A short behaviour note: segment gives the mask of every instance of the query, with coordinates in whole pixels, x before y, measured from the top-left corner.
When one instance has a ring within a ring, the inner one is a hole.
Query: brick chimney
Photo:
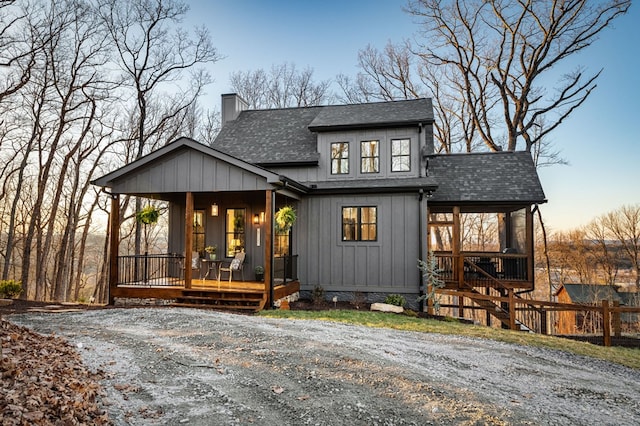
[[[234,93],[230,94],[222,94],[221,115],[221,126],[223,127],[227,122],[235,120],[242,111],[248,109],[248,103],[238,95]]]

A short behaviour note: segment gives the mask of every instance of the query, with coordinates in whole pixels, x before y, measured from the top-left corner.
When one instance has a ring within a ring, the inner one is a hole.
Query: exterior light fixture
[[[255,214],[253,218],[253,221],[254,225],[258,225],[260,222],[259,215],[257,214]]]
[[[215,203],[211,205],[211,216],[218,216],[219,212],[218,205]]]

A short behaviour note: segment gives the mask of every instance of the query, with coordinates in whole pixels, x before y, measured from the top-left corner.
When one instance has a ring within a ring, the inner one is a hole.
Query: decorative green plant
[[[315,286],[311,294],[312,301],[314,305],[318,305],[326,303],[325,302],[325,291],[323,287],[318,285],[316,286]]]
[[[404,306],[406,302],[405,298],[401,295],[397,294],[389,294],[385,299],[384,303],[388,304],[402,307]]]
[[[294,224],[297,218],[296,212],[294,208],[290,206],[284,206],[278,210],[275,214],[275,219],[277,231],[284,233],[288,232]]]
[[[152,205],[148,205],[138,212],[136,214],[136,221],[145,225],[144,229],[145,251],[145,255],[148,251],[149,247],[149,232],[148,225],[153,225],[157,223],[160,215],[160,209]]]
[[[424,283],[426,287],[425,294],[419,297],[417,301],[422,301],[424,300],[431,301],[436,312],[439,312],[440,306],[440,297],[437,293],[438,289],[444,288],[445,284],[443,280],[440,279],[439,271],[437,260],[433,252],[429,252],[428,256],[426,261],[418,260],[418,267],[421,271],[424,279]]]
[[[151,225],[157,223],[160,215],[160,210],[156,207],[151,205],[147,205],[149,206],[145,207],[140,211],[136,213],[136,219],[137,221],[146,225]]]
[[[212,245],[214,246],[209,246],[205,247],[205,252],[207,252],[209,254],[216,254],[217,250],[217,245]]]
[[[264,274],[264,270],[263,266],[259,265],[254,268],[254,271],[256,275]]]
[[[10,280],[2,280],[0,283],[0,298],[7,298],[12,299],[17,297],[21,294],[22,290],[22,285],[20,281]]]

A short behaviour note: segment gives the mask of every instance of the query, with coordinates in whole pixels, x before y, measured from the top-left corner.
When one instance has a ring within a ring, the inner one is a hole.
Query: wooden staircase
[[[483,309],[488,312],[494,317],[500,321],[506,328],[510,328],[510,316],[509,312],[504,309],[499,305],[493,301],[480,298],[475,298],[472,296],[466,296],[469,298],[475,303]],[[533,332],[529,327],[516,319],[516,324],[521,331]],[[475,294],[482,295],[477,290],[473,289],[469,289],[468,291]],[[517,299],[522,299],[518,296],[516,296]]]
[[[173,306],[203,308],[231,311],[240,311],[250,313],[257,312],[264,308],[266,301],[266,297],[263,292],[235,290],[193,289],[184,289],[181,294],[172,305]]]
[[[501,322],[506,328],[510,328],[511,321],[509,312],[501,306],[493,301],[482,298],[475,298],[471,295],[467,295],[472,301]],[[475,264],[465,261],[468,265],[471,268],[488,279],[493,283],[495,288],[503,294],[509,290],[501,284],[502,283],[484,270]],[[533,332],[527,325],[516,319],[516,325],[520,331]],[[482,294],[476,290],[472,284],[465,282],[468,292],[482,296]],[[521,297],[516,294],[514,294],[515,299],[522,303],[526,303]]]

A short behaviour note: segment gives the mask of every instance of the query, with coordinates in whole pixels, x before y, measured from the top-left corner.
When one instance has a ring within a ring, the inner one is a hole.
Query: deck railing
[[[274,281],[279,284],[280,282],[285,284],[289,281],[293,281],[298,279],[297,265],[298,263],[298,255],[293,255],[289,256],[279,256],[274,258],[274,272],[273,270]]]
[[[179,285],[182,278],[182,266],[184,262],[184,256],[177,254],[148,254],[144,255],[130,255],[118,256],[118,285],[145,286],[174,286]]]
[[[528,256],[523,254],[516,254],[481,252],[466,252],[461,254],[458,259],[460,263],[456,262],[456,258],[451,252],[436,252],[435,255],[441,279],[446,282],[459,281],[460,277],[460,273],[464,274],[464,281],[473,285],[491,285],[492,281],[513,281],[526,283],[530,281],[528,274]]]

